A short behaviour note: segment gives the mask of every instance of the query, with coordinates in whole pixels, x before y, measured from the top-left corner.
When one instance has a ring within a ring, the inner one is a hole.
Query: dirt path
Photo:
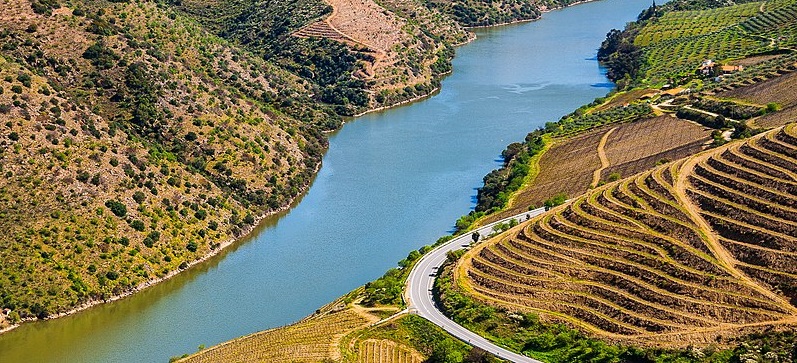
[[[719,148],[712,152],[705,153],[689,159],[679,168],[677,178],[673,186],[676,194],[676,198],[680,199],[680,203],[684,206],[688,213],[691,220],[697,225],[700,230],[706,231],[703,238],[707,246],[716,258],[721,266],[733,276],[737,278],[742,282],[763,294],[779,304],[782,308],[797,315],[797,308],[790,304],[787,300],[759,284],[736,268],[738,261],[720,243],[717,235],[713,230],[705,219],[701,216],[699,208],[691,201],[686,192],[688,185],[688,176],[693,170],[697,164],[711,157],[717,153],[722,151],[726,148]]]
[[[608,138],[618,127],[614,127],[606,132],[602,137],[599,143],[597,148],[597,152],[601,162],[601,167],[597,169],[593,172],[592,187],[597,187],[600,182],[601,177],[601,173],[611,164],[606,155],[605,148]]]

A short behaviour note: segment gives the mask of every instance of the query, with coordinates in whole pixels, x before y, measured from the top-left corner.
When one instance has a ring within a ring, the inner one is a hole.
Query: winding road
[[[543,363],[539,361],[503,348],[470,331],[448,318],[437,308],[432,295],[432,288],[439,268],[445,261],[447,257],[447,252],[461,249],[468,246],[472,241],[471,232],[461,235],[425,254],[414,266],[408,278],[405,293],[409,313],[419,315],[445,330],[462,341],[491,353],[500,358],[518,363]],[[513,219],[522,222],[544,212],[545,208],[539,208],[534,210],[516,215],[481,227],[476,230],[483,238],[493,232],[492,227],[497,224],[507,222]]]

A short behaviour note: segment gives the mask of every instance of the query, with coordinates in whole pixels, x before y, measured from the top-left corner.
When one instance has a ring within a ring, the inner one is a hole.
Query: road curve
[[[439,326],[462,341],[491,353],[503,359],[518,363],[543,363],[539,361],[503,348],[468,330],[445,316],[435,305],[432,294],[432,289],[438,269],[445,261],[447,252],[464,248],[472,242],[471,232],[461,235],[425,254],[414,266],[408,278],[405,293],[405,299],[407,303],[409,312],[420,316]],[[491,233],[494,225],[507,222],[513,219],[522,222],[545,211],[543,207],[534,210],[516,215],[484,226],[475,230],[485,237]]]

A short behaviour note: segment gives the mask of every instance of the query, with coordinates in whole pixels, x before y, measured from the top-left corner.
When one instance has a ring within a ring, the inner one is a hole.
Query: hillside
[[[757,2],[738,1],[730,2],[679,0],[648,8],[623,30],[611,30],[598,52],[599,59],[607,68],[607,76],[617,83],[617,89],[610,94],[530,133],[525,142],[510,144],[504,152],[504,166],[485,176],[475,210],[457,222],[458,229],[464,230],[475,224],[488,223],[519,212],[526,208],[538,207],[557,197],[580,195],[591,186],[653,168],[659,163],[689,156],[705,148],[781,126],[792,121],[795,114],[793,84],[797,67],[797,54],[791,46],[792,29],[797,20],[790,15],[796,3],[792,0]],[[535,147],[527,142],[539,138],[545,139],[545,146],[530,158],[512,158],[516,155],[532,154]],[[648,113],[636,111],[649,106]],[[642,134],[646,137],[621,137]]]
[[[376,324],[379,320],[398,312],[398,306],[373,306],[362,301],[367,294],[360,288],[318,310],[310,316],[297,323],[244,336],[194,353],[172,358],[171,361],[190,363],[209,362],[336,362],[367,363],[407,363],[438,362],[448,355],[459,358],[453,361],[477,362],[492,363],[497,361],[488,358],[483,351],[472,349],[463,343],[453,339],[437,327],[417,316],[401,316]]]
[[[424,96],[433,92],[449,69],[454,46],[473,38],[450,12],[427,1],[239,1],[178,0],[163,2],[86,0],[4,0],[0,24],[0,224],[0,308],[12,311],[0,318],[0,330],[22,320],[51,317],[135,291],[170,276],[215,253],[249,231],[262,216],[285,208],[309,186],[326,147],[324,132],[337,130],[346,116]],[[527,10],[488,17],[490,24],[532,18]],[[517,6],[490,1],[500,14]],[[469,1],[464,8],[484,8],[482,1]]]
[[[87,303],[128,292],[151,280],[165,277],[216,251],[250,229],[261,215],[283,208],[306,188],[319,164],[326,142],[320,131],[341,121],[321,106],[312,106],[303,80],[233,46],[190,21],[152,3],[72,2],[72,8],[55,6],[41,10],[25,0],[7,1],[0,19],[0,36],[3,46],[0,61],[0,167],[4,176],[0,181],[0,227],[4,232],[0,240],[0,306],[12,309],[11,319],[48,317]]]
[[[629,344],[683,347],[690,344],[703,344],[771,327],[794,327],[797,322],[797,273],[794,269],[797,244],[797,193],[797,127],[793,124],[743,142],[732,143],[593,190],[468,252],[458,265],[455,275],[464,291],[482,301],[514,311],[529,311],[551,320],[565,323],[596,337]]]
[[[737,87],[777,76],[779,70],[792,68],[795,37],[793,29],[797,24],[797,5],[791,0],[759,1],[733,1],[727,2],[682,0],[668,3],[641,13],[638,22],[629,24],[624,31],[614,30],[609,33],[599,52],[599,59],[607,65],[609,78],[619,82],[619,88],[642,86],[685,85],[694,79],[713,80],[720,83],[708,82],[704,85],[698,84],[692,87],[710,89],[719,86]],[[719,66],[699,69],[704,61],[712,61]],[[720,66],[729,66],[726,71]]]

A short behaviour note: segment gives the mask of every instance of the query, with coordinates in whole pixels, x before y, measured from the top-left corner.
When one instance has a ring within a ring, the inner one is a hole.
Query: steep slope
[[[0,119],[0,201],[0,306],[12,310],[11,319],[48,316],[129,291],[184,268],[224,246],[250,229],[261,215],[282,209],[309,184],[326,143],[320,131],[341,121],[310,100],[306,82],[236,48],[186,18],[152,3],[72,2],[72,7],[36,8],[28,0],[8,0],[0,17]]]
[[[470,251],[459,264],[456,273],[459,282],[465,290],[479,299],[511,310],[534,311],[548,318],[567,323],[595,336],[634,344],[676,346],[712,342],[719,336],[732,336],[773,326],[797,324],[797,273],[794,269],[797,245],[797,188],[797,128],[794,124],[744,142],[735,143],[595,189]]]

